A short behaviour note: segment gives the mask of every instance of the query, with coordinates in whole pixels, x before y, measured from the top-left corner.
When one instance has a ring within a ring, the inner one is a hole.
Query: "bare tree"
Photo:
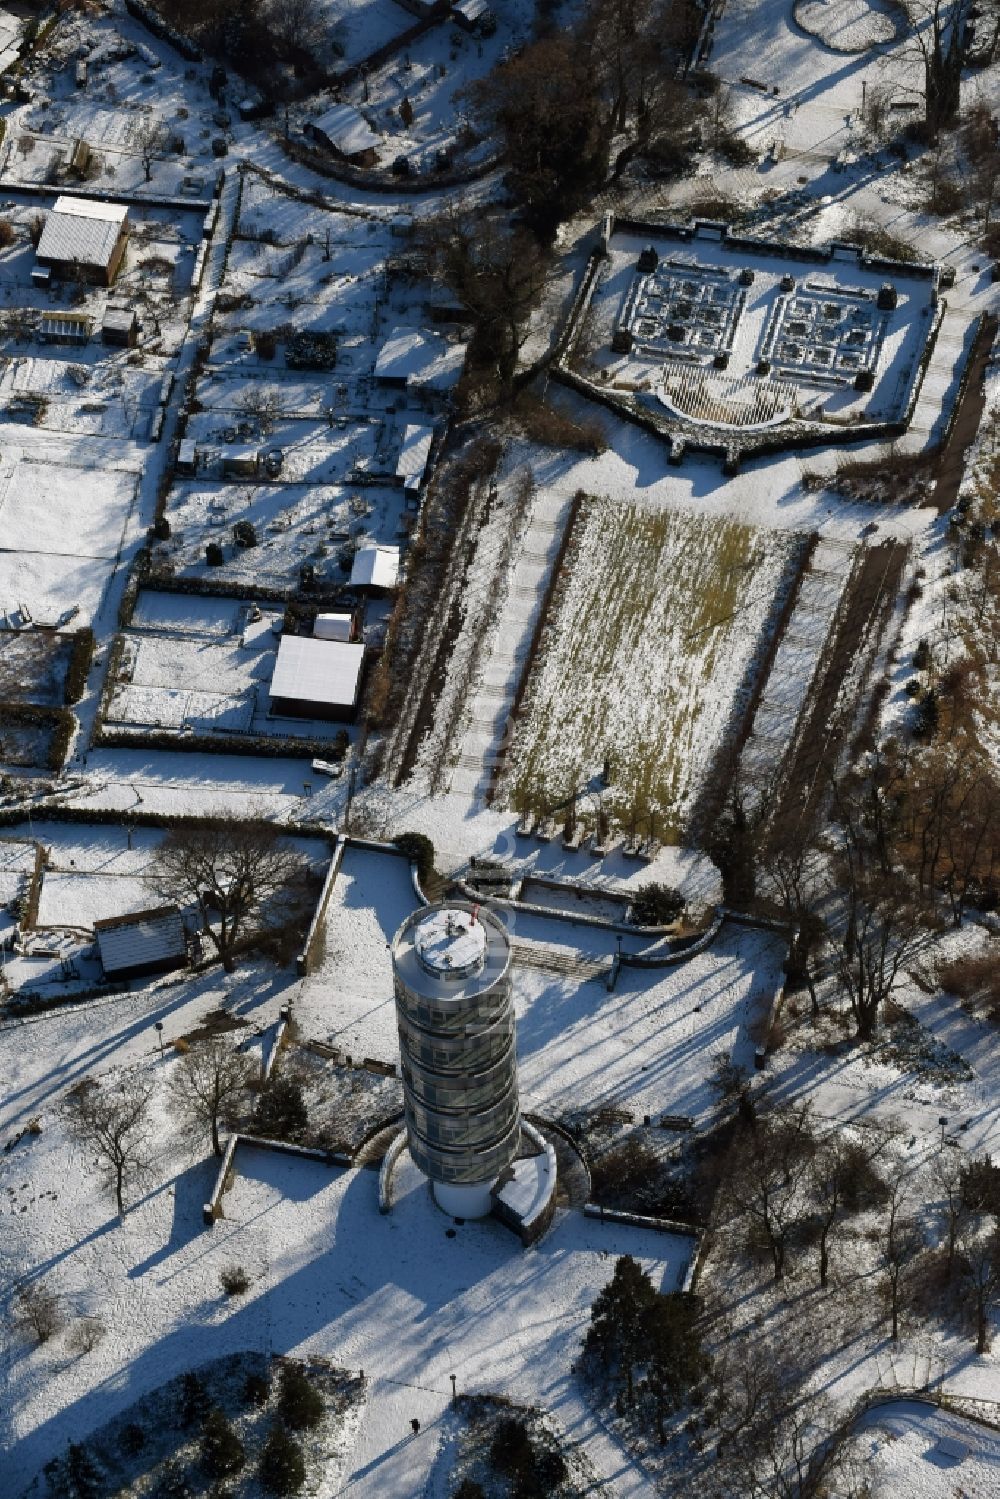
[[[823,1140],[810,1163],[809,1178],[815,1205],[815,1219],[816,1239],[819,1251],[819,1273],[821,1288],[828,1285],[830,1243],[836,1227],[845,1210],[845,1192],[848,1161],[843,1135],[833,1134]]]
[[[95,1315],[85,1315],[74,1321],[67,1334],[66,1343],[68,1350],[78,1357],[90,1352],[98,1345],[105,1335],[106,1327],[102,1318]]]
[[[843,867],[847,905],[846,917],[834,935],[834,957],[836,970],[855,1020],[858,1039],[869,1040],[875,1035],[881,1011],[900,982],[902,969],[916,951],[924,937],[924,911],[904,879],[894,873],[885,878],[875,872],[859,876],[857,869],[846,862]]]
[[[165,144],[165,135],[162,125],[152,117],[139,123],[132,136],[133,143],[142,161],[146,183],[151,180],[153,162],[163,152]]]
[[[819,1014],[814,955],[825,930],[825,924],[820,914],[820,904],[824,894],[822,869],[817,854],[795,820],[773,827],[759,856],[759,893],[776,903],[787,916],[792,926],[787,969],[789,986],[805,985],[809,993],[813,1014]]]
[[[16,1295],[14,1307],[14,1321],[21,1329],[34,1337],[39,1344],[49,1341],[63,1327],[64,1317],[60,1298],[41,1282],[30,1282],[22,1287]]]
[[[300,915],[307,878],[307,864],[271,824],[256,819],[238,820],[219,817],[206,826],[173,829],[161,843],[152,861],[151,880],[168,901],[196,907],[200,914],[203,931],[217,951],[226,972],[234,971],[239,942],[253,925],[275,928]]]
[[[560,223],[580,209],[605,180],[613,114],[603,97],[597,61],[587,43],[568,29],[527,46],[468,87],[468,95],[483,127],[499,139],[507,166],[506,181],[526,221],[541,240],[551,242]]]
[[[974,1316],[976,1331],[976,1352],[981,1354],[987,1351],[989,1336],[989,1313],[1000,1295],[1000,1231],[995,1222],[987,1229],[981,1221],[963,1233],[960,1242],[962,1273],[962,1286]]]
[[[495,217],[471,211],[467,205],[453,205],[422,231],[422,242],[429,255],[433,275],[447,288],[474,323],[472,354],[477,363],[494,368],[504,389],[512,383],[520,351],[529,332],[528,319],[545,283],[546,259],[533,236],[522,230],[512,230]]]
[[[963,1186],[961,1162],[944,1152],[938,1157],[935,1167],[935,1178],[941,1189],[943,1214],[945,1223],[946,1261],[946,1275],[949,1282],[953,1279],[959,1239],[968,1217]]]
[[[178,1063],[170,1083],[170,1090],[183,1130],[193,1141],[201,1139],[206,1131],[210,1132],[214,1154],[221,1156],[220,1128],[231,1124],[235,1106],[257,1071],[251,1058],[222,1037],[214,1037],[193,1044]]]
[[[959,114],[961,77],[965,56],[966,32],[974,0],[903,0],[903,7],[909,20],[910,45],[918,54],[923,73],[924,118],[928,134],[935,138],[941,129],[953,125]]]
[[[147,1151],[151,1129],[150,1110],[152,1083],[135,1076],[125,1076],[119,1084],[110,1080],[100,1085],[87,1081],[75,1088],[67,1100],[68,1125],[80,1144],[95,1151],[107,1183],[114,1189],[119,1217],[125,1217],[124,1193],[126,1180],[142,1171],[147,1163]]]
[[[244,387],[237,401],[237,409],[243,417],[256,423],[263,437],[268,437],[284,410],[284,398],[280,390],[254,382]]]
[[[890,1187],[884,1237],[880,1248],[886,1298],[890,1313],[891,1330],[890,1335],[892,1341],[898,1341],[900,1315],[904,1304],[908,1274],[912,1265],[924,1247],[924,1240],[919,1224],[908,1210],[908,1183],[903,1179],[897,1178]]]
[[[314,46],[320,38],[323,21],[323,7],[320,0],[273,0],[267,8],[266,17],[267,24],[284,52],[303,52]]]
[[[782,1280],[785,1274],[788,1243],[794,1228],[802,1221],[807,1207],[805,1188],[809,1163],[815,1149],[809,1105],[793,1107],[784,1106],[758,1118],[755,1127],[744,1132],[734,1159],[729,1185],[732,1200],[767,1245],[771,1256],[775,1282]]]

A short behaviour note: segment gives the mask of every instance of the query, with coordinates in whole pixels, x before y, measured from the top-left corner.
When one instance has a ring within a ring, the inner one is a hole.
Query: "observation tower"
[[[520,1137],[510,945],[502,924],[490,913],[467,903],[452,902],[425,907],[409,916],[394,937],[392,955],[407,1133],[411,1159],[429,1177],[437,1204],[452,1216],[471,1218],[486,1216],[491,1210],[491,1189],[516,1156]]]

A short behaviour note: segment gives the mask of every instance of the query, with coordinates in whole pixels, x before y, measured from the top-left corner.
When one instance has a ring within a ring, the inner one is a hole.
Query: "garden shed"
[[[365,650],[364,644],[286,635],[282,635],[270,686],[271,712],[281,716],[351,722],[355,716],[359,699]]]
[[[337,155],[357,166],[368,167],[377,164],[377,148],[380,140],[359,110],[347,104],[338,104],[329,109],[317,119],[308,123],[305,129],[312,137]]]
[[[360,547],[355,555],[350,580],[351,587],[381,590],[390,590],[397,585],[399,574],[399,548],[394,546],[381,546],[371,543]]]
[[[101,961],[106,977],[116,979],[126,979],[170,971],[185,966],[188,957],[185,931],[181,914],[175,905],[161,907],[95,922],[94,929]]]
[[[72,275],[100,284],[111,285],[124,257],[129,228],[128,211],[126,206],[80,197],[61,195],[47,216],[36,252],[37,263],[65,276]]]

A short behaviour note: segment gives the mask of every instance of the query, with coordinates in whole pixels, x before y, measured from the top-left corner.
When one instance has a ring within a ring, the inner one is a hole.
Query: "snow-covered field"
[[[120,548],[123,531],[134,499],[136,484],[134,475],[78,467],[41,465],[22,458],[7,471],[0,508],[4,548],[11,551],[97,559],[114,558]],[[44,506],[38,503],[40,493],[45,495]]]
[[[37,621],[54,624],[75,607],[77,626],[92,620],[116,562],[135,501],[138,480],[135,473],[76,463],[40,462],[23,455],[19,448],[7,448],[0,462],[0,613],[15,614],[23,604]]]

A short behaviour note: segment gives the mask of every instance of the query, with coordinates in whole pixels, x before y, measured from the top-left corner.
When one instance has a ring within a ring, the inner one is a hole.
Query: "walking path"
[[[537,493],[492,638],[488,644],[478,685],[472,695],[463,731],[460,751],[449,790],[480,799],[487,793],[511,723],[511,714],[551,571],[569,514],[570,496],[549,489]]]

